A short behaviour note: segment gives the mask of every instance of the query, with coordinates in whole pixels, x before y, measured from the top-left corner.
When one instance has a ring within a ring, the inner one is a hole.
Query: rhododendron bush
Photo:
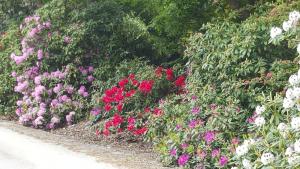
[[[249,131],[248,138],[236,148],[235,155],[233,159],[236,166],[232,168],[299,168],[300,164],[300,158],[299,154],[300,150],[299,131],[300,124],[299,111],[299,90],[300,92],[299,83],[300,71],[291,75],[288,80],[287,88],[283,97],[279,95],[266,97],[264,96],[260,98],[262,105],[258,105],[252,117],[253,121],[251,126],[249,126]],[[293,11],[289,13],[288,20],[285,20],[282,24],[282,28],[278,27],[273,27],[270,32],[271,42],[278,44],[283,43],[283,41],[287,41],[290,43],[290,47],[296,49],[298,57],[300,54],[300,45],[298,36],[300,31],[299,29],[300,15],[299,11]]]
[[[65,65],[54,65],[48,64],[50,59],[54,57],[47,50],[47,45],[51,38],[51,21],[42,22],[40,16],[28,16],[20,26],[20,30],[24,36],[21,41],[21,50],[11,54],[10,58],[16,65],[16,69],[10,75],[16,79],[16,84],[14,91],[20,94],[20,99],[16,102],[17,106],[16,113],[19,117],[19,122],[25,125],[51,129],[65,123],[70,125],[77,119],[83,118],[88,108],[87,99],[90,96],[86,88],[90,86],[94,79],[92,75],[93,71],[93,67],[81,67],[77,68],[71,64]],[[69,43],[64,39],[66,45]],[[81,85],[76,82],[80,81]]]
[[[95,105],[96,107],[90,112],[95,115],[97,120],[102,120],[98,124],[97,134],[102,134],[107,136],[113,133],[119,133],[125,131],[137,136],[140,135],[144,135],[148,129],[148,119],[150,115],[161,116],[163,112],[158,107],[158,103],[163,101],[162,99],[167,95],[171,93],[180,93],[185,92],[185,81],[186,75],[182,75],[176,76],[172,68],[166,69],[158,67],[155,70],[151,68],[148,77],[144,75],[148,73],[146,71],[137,74],[131,73],[127,76],[120,79],[119,82],[110,88],[105,90],[102,96],[98,97],[99,102]],[[142,70],[146,70],[144,67]]]

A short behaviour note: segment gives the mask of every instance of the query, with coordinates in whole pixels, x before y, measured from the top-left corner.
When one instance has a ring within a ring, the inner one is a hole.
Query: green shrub
[[[290,10],[299,5],[298,2],[287,6],[283,5],[273,9],[267,4],[265,13],[251,16],[246,20],[240,23],[228,22],[210,23],[203,26],[202,33],[197,33],[191,36],[185,55],[189,60],[187,68],[191,75],[187,78],[189,95],[174,96],[170,96],[162,107],[164,114],[161,118],[152,118],[150,122],[151,126],[148,133],[149,139],[155,141],[157,150],[162,153],[163,161],[167,164],[178,165],[181,158],[189,156],[189,160],[185,165],[186,169],[196,166],[202,166],[220,168],[231,156],[237,143],[231,144],[232,141],[246,134],[249,119],[257,104],[256,97],[263,92],[268,93],[282,92],[289,75],[297,69],[297,64],[296,53],[288,48],[289,43],[285,42],[275,48],[274,45],[269,43],[270,35],[270,29],[273,24],[284,19],[283,13]],[[214,138],[212,143],[207,143],[205,137],[206,133],[210,133]],[[201,109],[200,113],[194,116],[191,112],[194,108]],[[196,123],[196,127],[191,127],[189,123]],[[171,152],[176,150],[176,155],[172,155]],[[196,97],[199,99],[193,101],[192,97]],[[274,14],[276,10],[283,11]],[[182,127],[178,131],[178,125]],[[217,156],[211,155],[217,153]]]

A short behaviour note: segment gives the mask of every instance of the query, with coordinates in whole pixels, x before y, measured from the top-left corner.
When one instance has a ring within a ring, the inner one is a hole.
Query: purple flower
[[[209,144],[212,143],[215,139],[215,133],[212,131],[207,131],[204,136],[204,139],[208,145]]]
[[[89,93],[88,92],[84,92],[82,96],[84,97],[88,97],[89,95]]]
[[[41,83],[42,77],[41,76],[37,76],[36,78],[35,76],[34,82],[36,85],[40,85]]]
[[[51,102],[51,106],[54,107],[56,107],[58,105],[59,101],[57,99],[53,99]]]
[[[197,121],[195,120],[191,120],[189,123],[189,128],[191,128],[191,129],[196,127],[197,123]]]
[[[17,106],[20,106],[18,107],[22,106],[23,102],[22,100],[18,100],[17,102]]]
[[[193,100],[197,100],[197,96],[196,95],[192,95],[191,98]]]
[[[86,91],[86,90],[85,86],[80,86],[79,90],[78,91],[79,94],[83,96]]]
[[[22,112],[21,108],[17,108],[16,110],[16,114],[19,116],[21,116]]]
[[[53,92],[57,94],[61,91],[63,85],[62,84],[58,84],[53,88]]]
[[[220,167],[221,165],[222,167],[226,165],[228,162],[228,157],[224,156],[221,156],[221,158],[219,160]]]
[[[42,116],[46,113],[46,109],[44,107],[40,107],[39,111],[37,113],[38,116]]]
[[[11,74],[12,77],[16,77],[17,75],[17,74],[14,70]]]
[[[70,98],[66,95],[62,95],[64,96],[60,96],[62,97],[60,98],[62,102],[65,102]]]
[[[71,38],[67,36],[64,37],[64,42],[68,44],[71,42]]]
[[[101,108],[97,107],[98,108],[94,108],[91,110],[91,114],[95,116],[98,116],[96,115],[100,114],[101,110]]]
[[[91,65],[90,67],[89,65],[88,70],[89,73],[93,73],[94,69]]]
[[[43,57],[43,52],[40,48],[37,52],[37,56],[40,61]]]
[[[92,83],[93,82],[95,78],[91,75],[90,74],[87,78],[88,82]]]
[[[181,143],[181,148],[184,149],[186,149],[188,146],[188,144],[184,143],[182,145]]]
[[[69,86],[66,87],[66,91],[70,94],[72,94],[74,91],[74,87],[73,87],[69,85]]]
[[[177,155],[177,150],[175,149],[171,149],[170,151],[170,155],[174,157]]]
[[[200,110],[200,108],[198,107],[193,107],[191,111],[193,113],[191,114],[197,115],[195,114],[199,114]]]
[[[220,155],[220,149],[214,149],[211,154],[212,158],[214,158]]]
[[[188,154],[184,154],[180,156],[179,155],[178,161],[178,165],[181,166],[187,165],[186,164],[188,161],[190,157]]]

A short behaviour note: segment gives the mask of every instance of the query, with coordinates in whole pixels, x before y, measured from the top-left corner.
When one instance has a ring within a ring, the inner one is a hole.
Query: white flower
[[[294,151],[293,147],[288,147],[285,152],[286,157],[287,156],[291,156],[292,155]]]
[[[244,168],[247,169],[251,169],[252,167],[251,162],[249,160],[245,159],[243,159],[242,163]]]
[[[289,20],[295,23],[298,22],[299,18],[300,20],[300,13],[297,11],[292,11],[294,12],[290,12],[289,15]]]
[[[289,83],[293,86],[297,85],[298,83],[299,85],[299,77],[295,74],[294,74],[290,76],[288,82],[289,80]]]
[[[255,125],[259,127],[264,125],[265,124],[265,120],[264,117],[260,116],[258,116],[255,120],[255,122],[254,120]]]
[[[280,123],[277,128],[279,131],[280,132],[286,132],[287,128],[287,125],[284,123]]]
[[[245,155],[247,152],[248,154],[249,148],[249,146],[244,144],[241,145],[236,148],[236,152],[237,156],[240,156],[238,157]]]
[[[292,99],[286,98],[284,98],[283,102],[283,106],[285,109],[292,108],[295,104],[295,103]]]
[[[291,125],[292,129],[297,130],[300,128],[300,117],[293,117],[291,121]]]
[[[300,161],[300,157],[295,155],[294,156],[288,157],[288,163],[293,166],[294,165],[299,163]]]
[[[297,46],[297,51],[300,55],[300,42]]]
[[[297,140],[294,144],[294,150],[295,152],[300,153],[300,140]]]
[[[294,99],[294,92],[293,94],[294,90],[292,88],[288,88],[286,91],[286,98],[290,99]]]
[[[300,88],[299,87],[295,87],[293,90],[293,97],[295,98],[299,98],[300,96]]]
[[[282,26],[284,31],[287,31],[293,26],[293,22],[290,20],[286,21],[284,21]]]
[[[282,29],[277,27],[272,27],[270,33],[271,38],[273,39],[278,36],[282,34]]]
[[[266,165],[272,163],[275,159],[274,155],[271,153],[263,153],[261,157],[261,163],[262,161],[263,165]]]
[[[257,106],[255,112],[257,112],[255,113],[259,115],[265,111],[265,106]]]
[[[238,169],[238,167],[231,167],[231,169]]]

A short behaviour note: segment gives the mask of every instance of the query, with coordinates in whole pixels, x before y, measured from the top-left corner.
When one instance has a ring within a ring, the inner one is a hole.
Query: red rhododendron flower
[[[127,128],[128,131],[133,131],[134,129],[134,125],[128,125]]]
[[[108,136],[110,135],[110,131],[108,129],[104,129],[103,131],[103,135]]]
[[[135,74],[130,74],[129,77],[130,81],[131,80],[135,79]]]
[[[116,92],[116,88],[111,88],[113,89],[108,89],[105,91],[105,95],[109,97],[112,97]]]
[[[170,68],[166,70],[166,74],[167,78],[166,76],[167,80],[171,81],[172,79],[173,81],[174,75],[172,68]]]
[[[155,75],[160,78],[162,77],[163,68],[160,66],[158,67],[157,67],[155,71]]]
[[[109,129],[112,125],[112,122],[111,121],[107,121],[105,124],[105,129]]]
[[[132,81],[132,85],[135,86],[139,86],[139,81],[138,81],[134,79]]]
[[[135,118],[133,117],[129,117],[127,121],[129,123],[127,124],[134,125],[135,123]]]
[[[144,93],[150,93],[152,89],[153,85],[154,82],[152,81],[151,81],[146,80],[142,81],[139,87],[139,90]]]
[[[151,111],[152,110],[148,107],[147,107],[143,110],[147,113]]]
[[[103,96],[102,99],[103,102],[107,104],[113,102],[114,100],[114,98],[107,96]]]
[[[124,95],[123,97],[122,93],[118,94],[115,96],[115,101],[120,102],[124,100]]]
[[[175,84],[177,87],[184,87],[185,85],[185,78],[182,74],[182,76],[180,76],[176,79]]]
[[[119,114],[114,114],[114,116],[112,120],[112,123],[115,128],[117,126],[120,125],[123,121],[122,115],[121,117]]]
[[[135,90],[132,90],[128,91],[125,95],[125,97],[132,97],[134,95],[136,91]]]
[[[143,127],[143,128],[135,130],[134,133],[136,135],[142,135],[146,133],[148,129],[145,127]]]
[[[119,86],[122,88],[124,88],[128,83],[129,82],[127,78],[122,79],[119,83]]]
[[[97,128],[96,132],[96,136],[99,136],[100,134],[99,130]]]
[[[117,109],[120,113],[123,109],[123,104],[118,104],[117,107]]]
[[[153,114],[156,116],[160,116],[164,113],[163,112],[161,109],[157,108],[156,107],[153,111]]]
[[[107,111],[107,112],[111,110],[112,108],[110,104],[106,104],[104,107],[105,111]]]

